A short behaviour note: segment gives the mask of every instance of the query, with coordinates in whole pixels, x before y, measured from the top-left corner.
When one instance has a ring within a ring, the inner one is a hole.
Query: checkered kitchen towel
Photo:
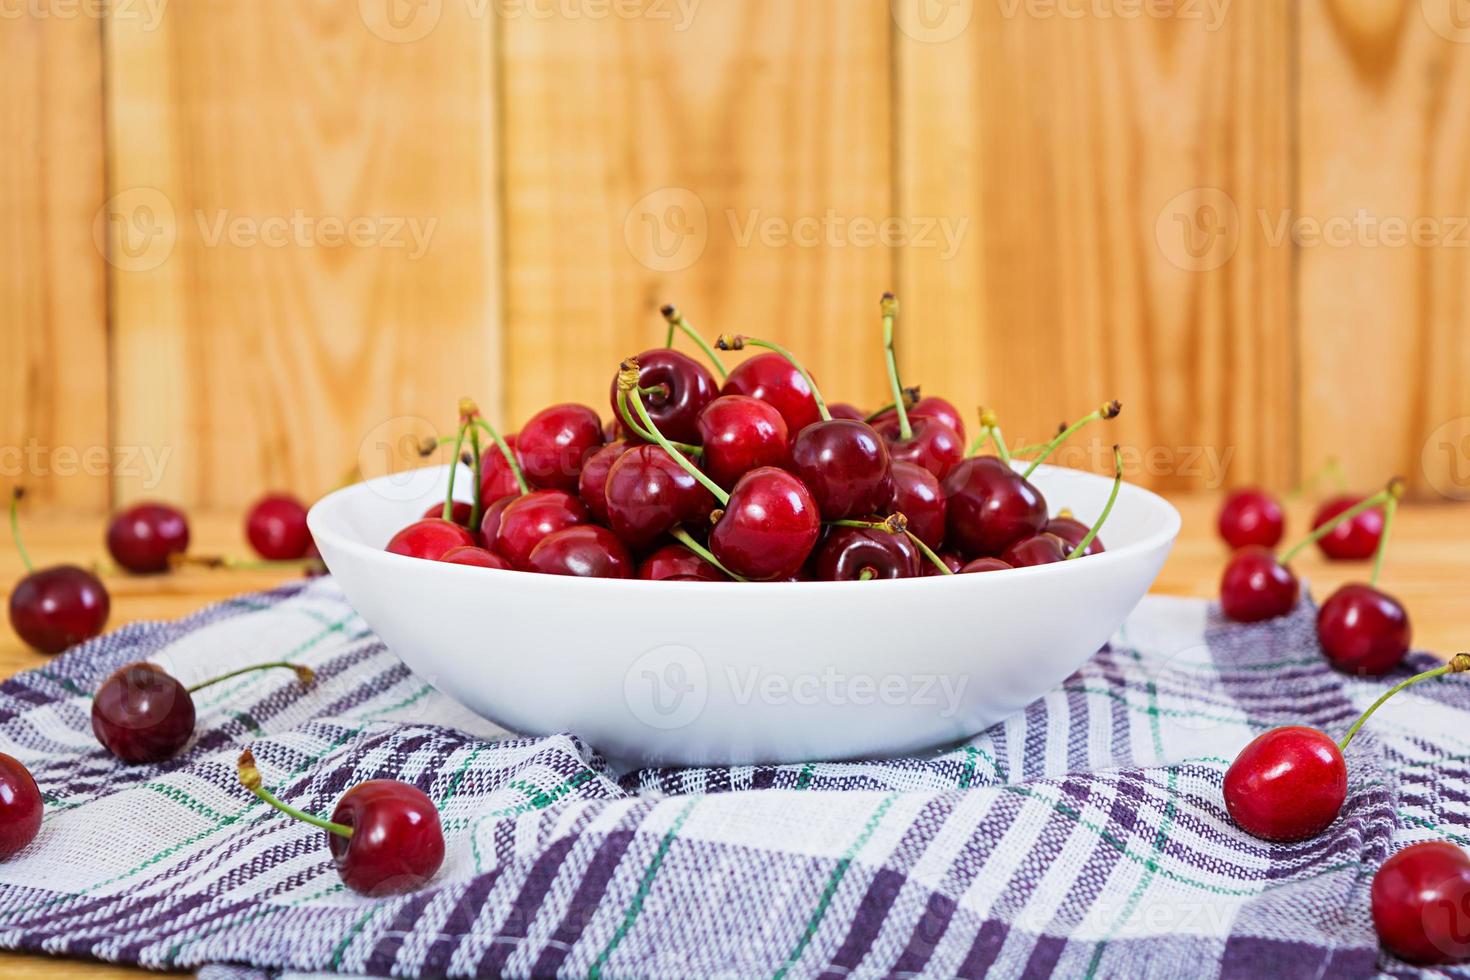
[[[1148,598],[1108,646],[1050,695],[968,743],[919,757],[873,762],[616,772],[573,733],[532,740],[499,736],[418,681],[363,625],[328,578],[218,605],[177,623],[131,625],[0,686],[0,747],[29,765],[49,803],[45,825],[30,848],[0,867],[0,946],[61,954],[236,975],[239,967],[404,976],[808,977],[899,976],[1315,977],[1413,973],[1377,951],[1367,899],[1372,872],[1397,845],[1435,836],[1470,844],[1470,681],[1451,677],[1417,687],[1382,710],[1350,751],[1351,789],[1344,816],[1320,839],[1278,847],[1243,836],[1225,818],[1219,787],[1229,760],[1252,735],[1279,722],[1306,722],[1339,733],[1382,685],[1347,681],[1323,668],[1306,607],[1282,622],[1227,626],[1205,601]],[[418,784],[440,805],[449,846],[444,867],[426,891],[378,902],[344,891],[317,830],[281,817],[236,785],[235,755],[251,743],[267,781],[295,804],[325,812],[350,784],[388,776]],[[88,693],[120,663],[151,658],[189,682],[274,654],[313,666],[321,680],[303,692],[285,671],[251,674],[201,693],[197,740],[184,756],[162,766],[124,767],[102,753],[90,734]]]

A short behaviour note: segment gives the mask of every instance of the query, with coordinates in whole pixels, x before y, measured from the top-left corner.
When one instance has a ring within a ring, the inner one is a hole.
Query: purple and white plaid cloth
[[[1323,667],[1307,607],[1283,622],[1227,625],[1207,602],[1149,597],[1105,649],[1047,697],[969,742],[920,757],[853,763],[616,772],[574,733],[533,740],[507,737],[453,705],[411,674],[366,628],[328,578],[225,603],[175,623],[129,625],[0,686],[0,748],[29,765],[48,802],[38,840],[0,868],[0,947],[230,975],[300,970],[400,976],[813,977],[927,976],[1286,977],[1413,975],[1417,972],[1379,952],[1369,919],[1368,890],[1375,868],[1399,845],[1433,837],[1470,844],[1470,682],[1455,677],[1417,686],[1383,709],[1349,751],[1350,793],[1343,817],[1321,838],[1289,846],[1268,845],[1237,832],[1221,808],[1221,777],[1238,748],[1266,726],[1297,721],[1339,733],[1383,685],[1346,680]],[[447,861],[429,889],[404,897],[373,901],[344,890],[317,830],[281,817],[236,784],[235,755],[252,744],[266,782],[299,807],[326,812],[350,784],[378,776],[412,781],[438,802],[447,836]],[[251,674],[200,693],[197,742],[166,765],[125,767],[102,752],[89,732],[89,692],[118,665],[146,657],[191,683],[233,666],[279,657],[313,666],[320,682],[303,691],[284,670]]]

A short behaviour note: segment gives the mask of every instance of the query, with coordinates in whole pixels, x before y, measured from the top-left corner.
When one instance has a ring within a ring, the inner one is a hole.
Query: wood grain
[[[108,22],[107,43],[111,191],[128,205],[115,231],[113,301],[117,439],[172,452],[166,472],[156,488],[119,479],[120,497],[161,496],[206,505],[240,505],[271,486],[313,495],[333,486],[351,466],[385,465],[378,452],[405,431],[452,423],[458,395],[475,394],[493,410],[500,396],[499,277],[493,19],[475,15],[474,5],[444,4],[426,35],[406,37],[359,17],[360,4],[273,2],[247,5],[197,0],[171,5],[156,31],[121,19]]]
[[[697,4],[648,3],[638,17],[508,17],[503,24],[508,392],[513,420],[559,399],[584,401],[607,413],[607,391],[620,358],[663,343],[659,304],[674,301],[710,339],[723,330],[772,335],[801,352],[829,398],[877,402],[884,391],[876,300],[891,284],[892,250],[868,239],[865,226],[892,216],[889,146],[889,22],[885,5],[829,0],[707,0]]]
[[[998,411],[1010,441],[1048,437],[1061,418],[1077,418],[1112,396],[1125,402],[1123,417],[1066,456],[1071,465],[1107,465],[1107,445],[1120,440],[1129,448],[1129,477],[1169,489],[1255,481],[1286,487],[1295,480],[1295,360],[1290,253],[1243,232],[1248,214],[1288,207],[1292,188],[1291,104],[1292,20],[1287,4],[1233,5],[1218,23],[1202,5],[1191,5],[1198,17],[1061,17],[1054,6],[1017,3],[975,4],[968,24],[910,25],[896,35],[898,199],[903,213],[969,219],[969,232],[956,256],[911,248],[898,256],[907,328],[901,350],[908,380],[969,407],[983,402]]]
[[[38,501],[99,511],[107,505],[111,456],[108,426],[109,401],[104,257],[93,241],[93,220],[104,198],[100,30],[95,18],[29,16],[18,6],[0,18],[0,63],[5,66],[5,93],[0,96],[0,279],[0,484],[25,483]]]

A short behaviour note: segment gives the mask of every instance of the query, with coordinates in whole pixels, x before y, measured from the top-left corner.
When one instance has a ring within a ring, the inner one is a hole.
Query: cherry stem
[[[284,802],[263,788],[260,774],[251,750],[246,749],[239,758],[237,765],[237,774],[242,785],[267,804],[294,818],[346,838],[352,838],[354,828],[307,813]]]
[[[455,441],[445,500],[441,514],[443,521],[452,522],[453,516],[454,492],[457,473],[461,463],[461,455],[466,434],[472,423],[472,416],[466,416],[463,412]],[[478,497],[478,486],[474,495]]]
[[[25,567],[28,573],[33,573],[35,569],[25,547],[19,530],[18,513],[18,503],[24,495],[24,489],[18,486],[13,488],[9,511],[9,518],[13,540]]]
[[[927,559],[944,574],[955,574],[931,548],[909,529],[907,517],[897,511],[880,522],[841,519],[824,522],[829,525],[886,531],[891,534],[903,533]]]
[[[472,426],[470,430],[470,434],[473,457],[471,466],[473,486],[470,525],[470,529],[478,529],[480,525],[482,504],[480,489],[482,481],[482,447],[479,428]]]
[[[510,448],[495,429],[480,416],[476,415],[473,420],[476,426],[483,430],[492,438],[510,469],[522,495],[529,493],[529,487],[519,464]],[[476,486],[476,496],[478,497],[480,489]]]
[[[1392,687],[1379,697],[1357,720],[1338,744],[1341,751],[1345,752],[1358,731],[1374,713],[1389,699],[1402,690],[1421,681],[1443,675],[1470,671],[1470,653],[1458,653],[1448,663],[1413,676]]]
[[[920,389],[916,386],[903,389],[905,408],[912,409],[920,399]],[[863,421],[870,424],[885,414],[895,410],[895,403],[889,403],[866,416]]]
[[[323,562],[317,557],[277,560],[266,560],[244,559],[226,555],[202,555],[178,553],[169,556],[169,567],[174,569],[192,566],[211,569],[248,570],[284,570],[309,568],[315,566],[325,567]],[[115,570],[98,564],[99,572],[105,569],[106,573],[110,574]]]
[[[1398,506],[1398,498],[1391,495],[1383,507],[1383,517],[1384,521],[1379,543],[1375,553],[1370,580],[1370,585],[1376,587],[1379,580],[1393,522]]]
[[[987,442],[991,440],[991,433],[989,429],[982,427],[980,433],[972,442],[968,450],[967,455],[972,456],[978,455]]]
[[[315,681],[315,673],[310,667],[281,661],[274,661],[245,667],[217,676],[211,679],[192,686],[187,689],[191,694],[214,684],[248,673],[261,670],[280,668],[289,669],[295,673],[299,682],[304,686],[310,686]]]
[[[1114,444],[1115,468],[1115,477],[1109,497],[1101,514],[1082,539],[1070,553],[1066,555],[1064,560],[1072,560],[1081,556],[1097,537],[1100,530],[1110,514],[1119,493],[1123,475],[1123,466],[1120,447]]]
[[[694,330],[677,308],[670,304],[662,307],[660,311],[669,325],[666,347],[672,347],[675,328],[680,329],[699,346],[714,365],[722,380],[728,379],[728,371],[716,353],[699,333]]]
[[[657,442],[651,432],[639,422],[630,408],[631,399],[627,393],[619,392],[619,413],[622,421],[633,433],[641,438],[646,442]],[[670,440],[669,443],[687,455],[700,456],[704,451],[703,447],[699,446]],[[633,389],[641,393],[646,389]]]
[[[1289,499],[1301,497],[1304,493],[1315,490],[1324,477],[1330,476],[1338,492],[1342,494],[1346,489],[1346,478],[1338,457],[1330,455],[1322,467],[1287,493]]]
[[[1341,513],[1314,530],[1308,536],[1288,550],[1280,559],[1281,565],[1288,565],[1294,557],[1307,547],[1329,534],[1339,525],[1374,507],[1386,504],[1388,500],[1400,497],[1403,491],[1402,481],[1395,476],[1385,489]]]
[[[706,548],[694,539],[684,528],[675,526],[669,533],[684,546],[733,580],[739,582],[747,582],[747,579],[731,571],[726,567]]]
[[[1121,402],[1114,400],[1061,430],[1051,441],[1045,444],[1043,452],[1036,458],[1022,474],[1022,479],[1028,479],[1037,468],[1067,439],[1092,421],[1102,421],[1114,419],[1121,410]]]
[[[806,383],[812,394],[823,421],[831,421],[832,417],[825,401],[811,375],[799,360],[786,348],[776,343],[741,335],[721,335],[716,342],[720,350],[740,350],[747,346],[759,347],[773,351],[790,363],[798,372]]]
[[[865,566],[860,572],[858,578],[859,581],[870,581],[876,578],[877,571],[870,566]]]
[[[1011,461],[1011,455],[999,426],[997,415],[991,409],[981,408],[979,413],[981,430],[991,438],[1000,459],[1009,465]]]
[[[640,398],[628,398],[628,392],[636,385],[637,359],[630,359],[623,364],[631,366],[631,380],[625,387],[622,371],[619,378],[620,400],[624,406],[630,403],[638,415],[649,435],[668,455],[712,493],[722,506],[727,505],[730,498],[728,493],[691,462],[660,432],[648,413]]]
[[[904,401],[903,392],[893,345],[894,335],[894,322],[899,310],[899,303],[891,292],[885,292],[880,301],[886,364],[892,391],[893,406],[899,422],[900,438],[905,441],[912,438],[913,432]]]

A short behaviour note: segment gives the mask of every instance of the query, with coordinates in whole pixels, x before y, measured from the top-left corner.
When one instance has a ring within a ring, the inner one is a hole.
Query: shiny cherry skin
[[[998,557],[1015,542],[1039,534],[1048,522],[1046,501],[1038,490],[1007,465],[992,455],[964,459],[941,483],[947,502],[946,543],[968,557]]]
[[[785,421],[790,435],[796,437],[806,426],[822,420],[814,395],[799,370],[778,353],[770,352],[751,357],[738,365],[731,371],[721,391],[725,395],[745,395],[766,402],[776,408]]]
[[[566,528],[548,535],[532,550],[527,563],[529,571],[546,574],[582,577],[627,579],[634,576],[636,566],[625,545],[612,531],[596,525],[584,524]]]
[[[659,432],[672,442],[697,443],[699,436],[697,422],[699,414],[720,392],[715,378],[703,365],[681,352],[667,348],[657,348],[638,355],[640,387],[655,390],[640,396]],[[610,400],[615,418],[621,420],[617,376],[613,378]]]
[[[833,419],[810,424],[797,435],[791,446],[792,469],[810,491],[824,520],[851,519],[878,512],[892,497],[889,453],[884,441],[866,422]]]
[[[601,419],[594,410],[584,405],[568,403],[550,406],[537,413],[523,425],[518,434],[516,451],[528,484],[533,488],[556,489],[574,493],[578,490],[580,472],[586,458],[605,443]]]
[[[606,482],[606,496],[610,527],[633,551],[642,552],[677,525],[686,521],[699,522],[706,520],[716,501],[707,489],[659,446],[644,444],[629,450],[613,465]]]
[[[966,563],[960,556],[953,552],[947,551],[941,551],[936,553],[950,574],[957,574],[962,570]],[[927,559],[923,561],[921,575],[926,576],[939,576],[944,574],[935,564]]]
[[[965,447],[962,439],[952,428],[935,418],[911,416],[912,437],[903,440],[897,418],[874,426],[887,442],[892,460],[915,463],[927,469],[942,481],[964,459]]]
[[[1226,617],[1237,622],[1255,622],[1285,616],[1296,606],[1299,592],[1297,577],[1269,551],[1263,548],[1249,547],[1233,553],[1223,573],[1220,589],[1221,608]]]
[[[1064,561],[1074,546],[1068,545],[1066,541],[1054,534],[1043,532],[1012,544],[1001,556],[1001,560],[1012,567],[1027,567]]]
[[[813,579],[820,581],[852,581],[862,579],[866,571],[869,579],[893,579],[919,577],[921,570],[919,551],[906,534],[894,534],[882,529],[833,526],[827,528],[812,554],[809,566]]]
[[[945,538],[948,503],[938,479],[927,470],[915,464],[906,462],[891,462],[890,467],[890,484],[891,492],[888,504],[884,511],[888,513],[901,513],[908,519],[908,530],[932,549],[939,549]]]
[[[158,666],[143,661],[123,666],[104,681],[93,697],[91,717],[94,734],[105,749],[121,761],[134,764],[162,762],[174,756],[190,741],[195,725],[195,707],[190,694],[181,683]]]
[[[1339,746],[1322,731],[1302,726],[1289,726],[1268,730],[1246,746],[1226,772],[1223,785],[1225,805],[1231,818],[1242,830],[1261,839],[1282,843],[1304,840],[1319,834],[1336,820],[1347,794],[1347,769]]]
[[[790,436],[784,419],[772,404],[741,395],[723,395],[710,402],[698,416],[699,442],[704,448],[702,463],[705,472],[719,485],[728,489],[746,472],[764,466],[788,467],[790,462]]]
[[[866,421],[868,414],[851,403],[840,402],[828,404],[829,413],[833,419],[846,419],[858,421]]]
[[[1370,508],[1336,527],[1317,542],[1318,549],[1329,559],[1345,561],[1366,560],[1372,558],[1378,547],[1383,532],[1384,522],[1382,509]],[[1360,503],[1364,497],[1340,496],[1324,503],[1314,515],[1312,526],[1314,530],[1343,512]]]
[[[468,527],[473,511],[471,503],[461,501],[454,501],[451,508],[452,522],[461,526]],[[422,514],[422,518],[442,518],[443,507],[442,503],[433,503]]]
[[[519,498],[520,494],[516,492],[497,499],[486,504],[483,509],[480,526],[478,530],[479,546],[487,547],[493,544],[498,534],[501,516],[507,506]]]
[[[793,474],[774,468],[761,468],[746,474],[736,485],[720,519],[710,533],[710,550],[728,570],[751,580],[764,581],[787,579],[799,572],[815,545],[821,528],[817,505],[807,487]]]
[[[654,551],[639,565],[636,577],[643,580],[682,580],[727,581],[726,576],[713,565],[681,544],[668,544]]]
[[[326,833],[332,859],[344,883],[356,893],[376,897],[413,892],[429,882],[442,864],[445,846],[439,815],[430,798],[414,786],[394,780],[371,780],[352,787],[338,802],[329,820],[353,828],[350,838],[331,832]]]
[[[575,497],[561,490],[537,490],[512,500],[501,512],[493,550],[509,561],[514,568],[528,571],[530,554],[541,541],[551,534],[566,528],[586,523],[589,516],[585,506]]]
[[[1320,607],[1317,619],[1317,633],[1325,655],[1335,668],[1346,673],[1368,676],[1382,676],[1398,666],[1409,649],[1412,638],[1411,624],[1406,610],[1396,599],[1367,584],[1347,584],[1336,590]]]
[[[1420,965],[1442,965],[1470,961],[1470,855],[1449,841],[1427,841],[1411,845],[1393,854],[1376,873],[1370,890],[1373,925],[1383,946],[1399,958]]]
[[[491,502],[512,494],[519,494],[520,489],[512,470],[498,446],[492,440],[490,446],[482,448],[480,489],[482,505],[487,505]],[[518,446],[519,439],[517,434],[502,436],[518,465],[524,465]]]
[[[1074,518],[1059,516],[1048,520],[1045,531],[1060,538],[1068,544],[1070,548],[1076,548],[1090,531],[1089,527]],[[1102,553],[1106,550],[1100,536],[1096,536],[1089,544],[1080,557]]]
[[[1262,490],[1250,488],[1235,491],[1229,494],[1218,516],[1217,527],[1220,537],[1234,550],[1253,545],[1272,549],[1282,540],[1285,524],[1284,510],[1276,499]]]
[[[512,567],[508,561],[493,552],[479,546],[466,546],[452,549],[444,554],[439,560],[446,563],[465,565],[503,570],[510,570]]]
[[[455,548],[478,545],[476,539],[467,528],[438,517],[421,519],[397,532],[384,549],[391,553],[428,560],[439,560],[447,552]]]
[[[17,635],[30,646],[43,653],[54,654],[101,634],[110,613],[110,596],[103,583],[92,573],[76,566],[62,565],[43,569],[29,574],[16,585],[9,598],[9,620]]]
[[[611,468],[630,446],[624,439],[617,439],[599,448],[586,460],[579,475],[578,496],[595,522],[607,525],[609,520],[606,496],[606,481]]]
[[[261,558],[271,561],[287,561],[300,559],[306,556],[312,544],[312,538],[307,525],[307,509],[296,497],[286,494],[271,494],[259,500],[247,514],[245,529],[247,540]]]
[[[1000,558],[982,557],[973,560],[963,565],[959,570],[959,574],[970,574],[1004,570],[1014,567]]]
[[[23,849],[34,839],[41,825],[44,807],[38,787],[27,768],[16,759],[0,752],[0,860],[7,859]]]
[[[961,415],[952,403],[940,397],[923,396],[908,411],[911,420],[917,417],[927,417],[936,419],[952,429],[963,442],[967,433]],[[896,422],[897,416],[895,410],[889,409],[874,419],[874,424]]]
[[[188,547],[190,535],[188,523],[182,512],[168,505],[156,503],[140,503],[115,515],[109,524],[106,539],[108,549],[114,561],[128,571],[140,574],[158,573],[169,569],[171,555],[184,553]]]

